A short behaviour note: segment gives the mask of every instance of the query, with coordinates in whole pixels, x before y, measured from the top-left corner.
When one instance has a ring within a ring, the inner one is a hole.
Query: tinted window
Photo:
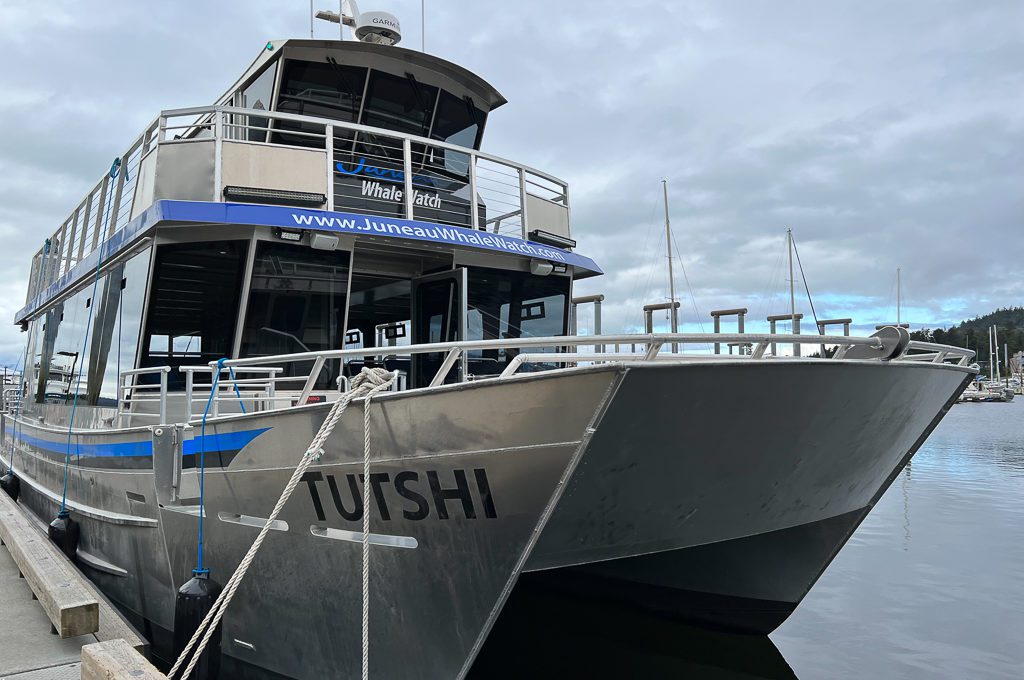
[[[90,287],[61,302],[48,312],[45,318],[39,377],[37,385],[36,400],[49,403],[69,403],[79,387],[76,377],[84,367],[82,354],[87,311],[86,304],[91,291]]]
[[[566,335],[569,289],[570,280],[566,277],[554,276],[537,276],[527,273],[481,268],[470,268],[468,274],[467,340],[476,340],[506,338],[559,336]],[[469,372],[476,375],[499,373],[514,354],[503,350],[469,351]],[[535,348],[530,352],[555,351],[551,348]]]
[[[285,62],[277,111],[326,118],[348,122],[356,122],[360,111],[366,76],[366,68],[339,65],[334,62],[314,62],[290,60]],[[322,141],[297,134],[274,133],[274,142],[305,146],[323,146]],[[280,121],[276,125],[277,130],[292,130],[309,133],[318,132],[319,126],[294,122]],[[336,147],[351,139],[351,134],[338,130]]]
[[[241,352],[242,356],[263,356],[340,349],[343,345],[349,260],[348,252],[312,250],[309,246],[269,242],[261,242],[257,245]],[[320,379],[320,387],[328,387],[337,376],[337,362],[330,362]],[[308,375],[311,364],[293,362],[284,366],[293,375]],[[301,382],[286,387],[301,387]]]
[[[260,110],[270,110],[272,106],[272,96],[277,67],[276,61],[250,84],[241,94],[241,107]],[[245,135],[249,141],[265,142],[267,135],[266,129],[269,125],[269,119],[261,117],[248,117],[247,129]]]
[[[232,354],[247,241],[220,241],[165,245],[157,247],[148,317],[143,343],[142,367],[194,365],[204,364]],[[185,379],[175,371],[170,375],[172,387],[182,388]]]
[[[435,87],[420,83],[411,77],[401,77],[373,70],[368,87],[366,103],[362,121],[365,125],[393,130],[420,136],[427,136],[432,118],[438,91]]]
[[[115,406],[117,381],[120,372],[134,368],[148,275],[150,250],[148,248],[127,261],[120,263],[104,276],[97,290],[97,301],[94,313],[92,336],[89,349],[89,365],[87,403],[92,405]]]

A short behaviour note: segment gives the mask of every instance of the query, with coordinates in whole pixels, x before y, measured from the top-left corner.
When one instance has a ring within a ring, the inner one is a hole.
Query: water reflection
[[[795,680],[796,676],[772,641],[768,637],[736,635],[700,629],[608,605],[581,601],[547,593],[527,593],[517,589],[510,599],[468,677],[473,680],[515,678],[674,678],[724,680]]]
[[[793,667],[802,677],[915,679],[919,678],[982,679],[1024,678],[1024,649],[1019,642],[1024,626],[1024,584],[1019,573],[1024,560],[1024,398],[1010,403],[956,405],[860,527],[792,616],[771,636]]]

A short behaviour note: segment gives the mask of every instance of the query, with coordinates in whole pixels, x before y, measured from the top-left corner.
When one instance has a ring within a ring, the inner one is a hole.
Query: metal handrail
[[[219,415],[219,405],[221,401],[237,401],[241,397],[232,391],[227,395],[221,397],[221,390],[243,386],[261,386],[266,389],[245,394],[250,399],[262,398],[264,392],[266,400],[272,400],[276,398],[276,375],[285,371],[280,367],[251,366],[235,367],[235,371],[241,373],[264,373],[268,376],[265,380],[253,379],[245,379],[239,380],[232,377],[226,364],[219,368],[221,374],[228,373],[227,377],[218,378],[218,391],[212,398],[213,416]],[[195,381],[195,373],[210,373],[211,382],[200,387],[213,387],[213,375],[218,371],[218,362],[212,362],[208,365],[199,365],[179,366],[178,371],[185,374],[185,400],[186,422],[191,421],[193,416],[192,405],[197,402],[204,402],[210,399],[209,392],[204,399],[194,397]]]
[[[519,215],[519,225],[511,225],[524,240],[529,238],[529,216],[527,196],[550,202],[569,211],[568,186],[565,181],[533,167],[474,149],[411,134],[326,118],[221,105],[164,110],[146,126],[117,160],[120,170],[113,176],[107,172],[86,195],[32,259],[26,304],[33,304],[44,291],[67,275],[95,252],[145,206],[135,204],[142,160],[161,145],[211,141],[216,143],[213,200],[221,201],[221,146],[224,141],[282,147],[292,146],[269,141],[272,128],[249,124],[251,118],[304,123],[321,126],[323,132],[285,131],[286,134],[323,139],[328,181],[327,210],[334,210],[335,191],[333,187],[335,167],[333,148],[335,129],[372,135],[377,139],[387,139],[401,154],[402,170],[404,174],[403,217],[413,220],[415,207],[414,167],[429,176],[445,177],[444,173],[413,163],[413,145],[462,154],[467,160],[464,180],[468,190],[468,216],[459,211],[436,208],[435,212],[458,215],[459,221],[446,217],[434,218],[443,223],[464,226],[464,218],[473,229],[486,231],[488,224],[501,224],[479,211],[506,206],[513,209],[500,218],[507,219],[514,213]],[[208,128],[212,137],[167,139],[169,130]],[[498,189],[489,185],[496,180],[477,177],[478,172],[492,171],[496,165],[511,169]],[[267,134],[266,141],[249,140],[238,130],[261,129]],[[169,119],[188,116],[196,118],[185,125],[170,124]],[[70,281],[64,281],[58,291],[63,290]]]
[[[558,185],[568,185],[563,180],[535,168],[500,157],[473,149],[417,135],[333,119],[268,110],[262,110],[222,105],[214,105],[163,110],[157,119],[161,131],[183,127],[195,127],[195,125],[179,126],[166,126],[166,119],[185,116],[200,116],[208,114],[230,114],[317,124],[333,128],[338,128],[371,134],[378,137],[389,137],[454,151],[514,168],[521,169]],[[190,141],[186,139],[176,140],[165,140],[161,133],[160,141]],[[237,122],[232,126],[241,126]],[[212,124],[204,122],[204,126]]]
[[[193,420],[193,403],[209,401],[209,393],[200,398],[194,394],[196,373],[208,373],[212,378],[219,370],[218,388],[212,399],[212,416],[220,416],[220,401],[249,400],[257,410],[276,409],[276,386],[278,382],[303,383],[297,399],[288,398],[289,404],[306,405],[328,361],[388,355],[410,357],[424,353],[446,354],[428,387],[442,386],[456,365],[474,351],[551,348],[546,352],[521,352],[513,356],[499,375],[468,376],[464,379],[506,379],[512,377],[526,364],[554,364],[662,362],[688,363],[712,361],[723,362],[754,361],[846,361],[846,351],[853,347],[886,349],[882,339],[877,337],[776,334],[645,333],[586,336],[550,336],[333,350],[233,359],[201,365],[182,366],[177,369],[185,375],[186,385],[184,399],[186,422]],[[894,361],[946,363],[951,360],[963,367],[974,355],[972,350],[912,340]],[[123,412],[134,403],[152,403],[158,400],[150,396],[127,398],[127,379],[142,374],[158,373],[161,377],[159,402],[161,423],[166,421],[168,366],[122,371],[119,378],[118,395],[119,412]],[[766,354],[772,344],[836,344],[841,350],[832,357],[779,357]],[[750,354],[730,356],[661,351],[664,346],[706,345],[716,340],[720,342],[746,343],[752,347]],[[282,376],[284,364],[310,361],[314,363],[308,375]],[[642,352],[619,353],[616,349],[620,345],[644,348]],[[248,378],[231,377],[231,372],[260,374],[266,377]],[[594,347],[595,352],[580,352],[580,347]],[[157,387],[152,385],[135,385],[132,389]],[[613,353],[605,350],[612,346],[617,347]]]
[[[882,348],[882,341],[876,337],[773,335],[763,334],[712,334],[652,333],[593,336],[553,336],[422,344],[414,345],[334,350],[228,360],[223,365],[233,367],[250,366],[268,362],[276,364],[314,360],[314,365],[297,403],[305,403],[327,360],[382,355],[410,355],[429,353],[444,353],[448,354],[430,384],[434,386],[443,383],[451,369],[465,352],[480,350],[514,349],[550,347],[563,352],[566,348],[618,344],[646,345],[645,361],[657,357],[664,343],[685,344],[706,344],[715,340],[757,343],[752,355],[743,359],[762,359],[770,342],[789,343],[818,344],[822,342],[846,346],[862,346]],[[585,361],[601,360],[593,357],[602,355],[587,354]],[[682,362],[691,358],[676,355]],[[622,361],[622,357],[613,354],[614,360]]]
[[[126,416],[129,420],[134,417],[151,417],[155,414],[137,413],[131,408],[133,404],[159,402],[158,419],[158,424],[165,424],[167,420],[167,409],[168,375],[172,369],[166,366],[129,369],[120,372],[118,376],[117,393],[118,417]],[[138,375],[159,375],[159,398],[129,396],[129,391],[152,389],[154,385],[137,385],[135,379]],[[129,386],[127,381],[130,377],[133,383]]]

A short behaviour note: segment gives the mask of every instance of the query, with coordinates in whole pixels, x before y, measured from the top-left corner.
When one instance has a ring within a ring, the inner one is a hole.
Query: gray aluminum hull
[[[372,407],[371,531],[384,537],[371,550],[371,675],[381,678],[457,677],[466,672],[521,574],[523,583],[605,597],[681,618],[694,618],[744,630],[770,630],[788,616],[972,375],[967,369],[939,364],[809,360],[610,365],[538,373],[386,395]],[[225,618],[224,652],[250,670],[301,678],[355,676],[360,663],[360,544],[352,538],[361,527],[362,412],[358,403],[343,418],[324,455],[289,502]],[[142,622],[156,649],[167,656],[175,592],[196,564],[195,470],[183,473],[181,501],[170,501],[163,476],[169,432],[154,436],[150,457],[132,455],[139,431],[77,435],[68,492],[73,516],[82,523],[81,564],[103,591]],[[219,419],[206,425],[218,454],[206,461],[206,563],[221,583],[227,579],[258,531],[241,516],[266,517],[328,408],[322,405]],[[43,520],[53,516],[63,477],[59,430],[27,417],[19,423],[16,466],[23,478],[23,502]]]

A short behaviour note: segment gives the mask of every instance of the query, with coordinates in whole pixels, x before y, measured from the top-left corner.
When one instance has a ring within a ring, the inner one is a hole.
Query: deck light
[[[302,237],[302,232],[283,230],[285,229],[280,229],[277,234],[280,239],[287,241],[296,242],[301,241]]]
[[[326,203],[326,195],[321,193],[284,190],[254,187],[231,186],[225,186],[223,190],[224,197],[229,200],[240,201],[246,201],[258,203],[314,205],[319,206]]]
[[[575,240],[545,231],[541,230],[534,230],[529,232],[529,238],[534,241],[548,245],[565,249],[575,248],[577,244]]]
[[[532,274],[539,276],[546,276],[552,273],[553,269],[553,264],[547,261],[532,259],[530,262],[530,270]]]

